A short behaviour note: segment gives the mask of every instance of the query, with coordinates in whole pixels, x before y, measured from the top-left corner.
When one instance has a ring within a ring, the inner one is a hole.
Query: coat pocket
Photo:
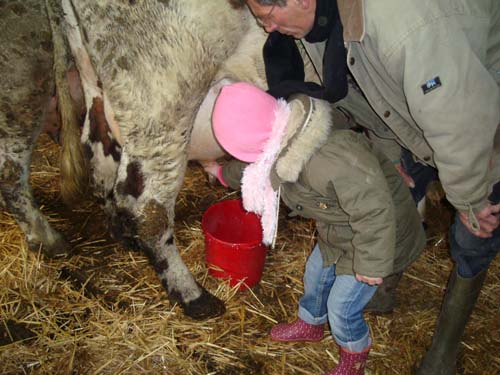
[[[348,217],[344,211],[339,207],[338,202],[334,199],[322,196],[315,192],[298,184],[290,184],[288,183],[283,185],[282,194],[282,199],[291,210],[291,216],[299,216],[329,224],[333,224],[348,225]]]

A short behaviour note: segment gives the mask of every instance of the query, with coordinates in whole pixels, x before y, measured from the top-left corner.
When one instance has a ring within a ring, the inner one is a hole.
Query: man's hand
[[[415,186],[414,180],[407,174],[403,167],[401,163],[396,163],[394,165],[396,169],[399,173],[408,187],[410,188],[414,188]]]
[[[377,285],[379,285],[383,283],[383,278],[377,277],[376,278],[359,275],[360,274],[356,273],[356,279],[360,282],[362,282],[368,284],[372,286]]]
[[[488,238],[492,236],[492,232],[499,226],[500,222],[500,218],[498,214],[500,213],[500,204],[494,205],[489,204],[481,210],[475,214],[477,220],[480,226],[479,230],[474,229],[469,221],[468,212],[460,212],[459,217],[461,221],[467,228],[470,232],[476,236],[483,238]]]

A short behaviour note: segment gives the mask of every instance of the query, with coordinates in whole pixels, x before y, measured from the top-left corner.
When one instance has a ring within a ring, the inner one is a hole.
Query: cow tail
[[[66,73],[72,62],[69,47],[64,36],[62,25],[63,20],[62,16],[63,14],[60,0],[45,0],[46,5],[52,31],[52,35],[54,55],[54,72],[58,97],[58,105],[61,118],[61,135],[62,151],[60,157],[61,195],[64,202],[69,204],[85,194],[89,185],[88,162],[84,154],[83,147],[80,139],[81,135],[81,131],[76,109],[70,94],[69,86]]]

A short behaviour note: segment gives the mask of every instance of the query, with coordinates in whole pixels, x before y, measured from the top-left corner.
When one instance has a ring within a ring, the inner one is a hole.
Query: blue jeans
[[[459,275],[465,278],[469,278],[473,277],[482,271],[488,268],[490,264],[500,250],[500,226],[495,230],[492,237],[488,238],[480,238],[471,233],[461,222],[457,213],[453,224],[450,229],[449,234],[451,255],[457,266],[457,270]],[[489,198],[490,202],[494,204],[500,202],[500,182],[493,187],[493,191]]]
[[[323,261],[319,247],[317,243],[306,263],[304,278],[304,293],[299,302],[298,317],[307,323],[315,325],[324,324],[328,320],[334,338],[338,345],[352,352],[360,352],[371,344],[368,326],[363,317],[363,309],[376,291],[377,287],[360,282],[352,275],[335,275],[335,265],[323,268]]]

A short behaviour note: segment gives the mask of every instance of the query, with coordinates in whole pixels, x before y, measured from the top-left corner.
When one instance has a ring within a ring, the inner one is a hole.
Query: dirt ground
[[[59,149],[43,136],[34,159],[32,179],[36,197],[52,224],[63,232],[75,245],[70,258],[49,261],[27,249],[21,232],[11,217],[0,210],[0,374],[213,374],[236,375],[321,374],[334,366],[338,359],[337,349],[325,326],[325,338],[319,343],[280,344],[270,341],[266,334],[276,322],[294,320],[302,288],[303,265],[315,240],[313,223],[299,218],[286,218],[286,208],[281,209],[278,240],[275,248],[268,253],[262,281],[250,291],[240,292],[223,281],[208,275],[204,259],[204,241],[200,223],[202,213],[214,202],[238,196],[222,187],[210,185],[199,166],[190,166],[177,204],[176,239],[183,258],[198,281],[226,302],[227,310],[224,316],[202,322],[193,321],[183,315],[178,306],[171,305],[147,260],[140,252],[125,248],[109,237],[104,216],[93,200],[83,201],[71,210],[63,206],[59,198],[57,156]],[[410,374],[429,344],[451,266],[446,234],[452,210],[443,202],[428,205],[428,245],[420,258],[405,273],[399,287],[398,305],[393,313],[382,315],[367,314],[374,342],[367,366],[367,374]],[[458,374],[478,375],[500,374],[500,261],[495,259],[462,341]]]

